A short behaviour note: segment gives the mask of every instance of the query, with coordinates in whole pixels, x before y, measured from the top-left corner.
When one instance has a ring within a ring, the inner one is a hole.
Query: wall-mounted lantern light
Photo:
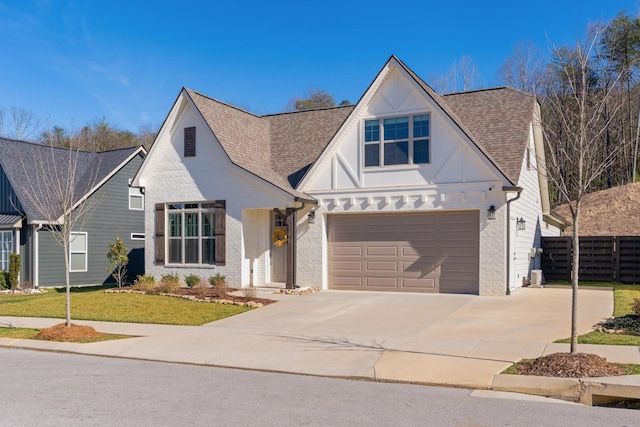
[[[495,220],[496,218],[496,210],[494,205],[491,205],[487,213],[487,218],[490,220]]]
[[[315,211],[310,211],[308,214],[308,224],[314,224],[315,220]]]
[[[526,222],[522,217],[519,219],[517,219],[516,224],[516,229],[520,231],[526,230]]]

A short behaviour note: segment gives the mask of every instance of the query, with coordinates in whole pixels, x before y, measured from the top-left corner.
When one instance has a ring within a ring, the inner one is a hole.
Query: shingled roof
[[[532,120],[536,101],[533,95],[506,87],[488,89],[444,95],[443,98],[467,129],[471,137],[494,161],[498,162],[499,167],[514,184],[518,183],[523,158],[529,135],[529,126]]]
[[[296,189],[307,171],[317,160],[356,106],[347,106],[260,116],[250,113],[192,90],[185,88],[186,92],[233,163],[240,167],[296,197],[310,198]],[[392,56],[420,86],[460,128],[510,182],[517,184],[536,100],[532,95],[505,87],[452,94],[441,96],[398,59]]]
[[[0,166],[4,171],[27,217],[30,222],[44,222],[52,218],[42,218],[42,213],[38,208],[36,200],[41,200],[53,206],[59,203],[52,197],[51,186],[55,184],[47,177],[53,170],[53,164],[57,165],[56,175],[62,183],[69,178],[69,170],[63,166],[69,164],[69,149],[52,147],[45,145],[10,139],[0,138]],[[139,147],[126,148],[101,152],[77,152],[77,166],[75,174],[75,187],[74,204],[84,197],[99,183],[108,177],[119,166],[132,155],[142,149]],[[29,195],[35,192],[39,193],[40,197]],[[45,169],[46,173],[38,172]]]

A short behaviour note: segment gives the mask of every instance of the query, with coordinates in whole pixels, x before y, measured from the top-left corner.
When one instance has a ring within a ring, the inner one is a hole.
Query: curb
[[[560,378],[503,374],[495,374],[491,390],[498,391],[515,392],[561,399],[592,406],[603,405],[628,400],[640,400],[640,383],[634,375],[628,376],[597,378]]]

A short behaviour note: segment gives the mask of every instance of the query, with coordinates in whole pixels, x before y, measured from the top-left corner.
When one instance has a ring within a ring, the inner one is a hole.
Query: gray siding
[[[91,196],[90,201],[96,205],[81,231],[77,226],[74,230],[87,232],[88,244],[88,272],[70,272],[70,281],[72,285],[116,283],[107,271],[108,263],[106,256],[109,242],[114,242],[119,235],[129,250],[128,281],[133,281],[137,274],[144,274],[144,240],[131,240],[131,233],[144,233],[144,210],[129,210],[129,193],[128,180],[132,179],[143,161],[142,156],[138,155],[132,160]],[[65,284],[64,259],[61,246],[57,243],[50,232],[42,230],[39,233],[39,286],[60,286]]]
[[[8,178],[5,173],[2,167],[0,165],[0,213],[9,214],[13,214],[17,212],[24,212],[11,185]]]

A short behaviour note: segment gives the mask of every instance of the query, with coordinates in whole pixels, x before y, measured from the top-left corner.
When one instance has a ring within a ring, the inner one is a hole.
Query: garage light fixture
[[[516,229],[520,231],[526,230],[526,222],[522,217],[519,219],[517,219],[516,224]]]
[[[315,220],[315,211],[310,211],[308,215],[308,224],[314,224]]]
[[[494,205],[491,205],[489,209],[488,208],[487,218],[490,220],[495,220],[496,218],[496,210]]]

